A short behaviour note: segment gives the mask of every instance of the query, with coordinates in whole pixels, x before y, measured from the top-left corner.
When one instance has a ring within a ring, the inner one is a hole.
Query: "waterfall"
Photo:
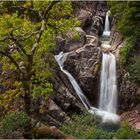
[[[100,85],[100,92],[99,109],[92,106],[80,87],[77,82],[74,78],[68,71],[63,68],[64,66],[64,62],[66,61],[68,54],[72,53],[71,52],[65,53],[61,52],[57,55],[55,55],[55,58],[62,72],[67,76],[75,91],[77,95],[89,113],[93,114],[102,119],[102,123],[111,123],[118,124],[120,120],[120,117],[116,114],[117,102],[117,94],[116,75],[116,61],[115,57],[112,53],[108,51],[108,53],[102,53],[102,64],[101,68]],[[103,37],[104,35],[108,37],[109,37],[110,33],[109,26],[109,12],[107,12],[105,22],[105,28],[103,33]],[[102,41],[102,43],[101,47],[107,49],[111,48],[111,47],[108,40],[104,41]]]
[[[105,20],[105,24],[104,29],[103,36],[109,36],[110,34],[110,30],[109,17],[110,12],[109,10],[106,14]]]
[[[67,57],[67,55],[70,53],[66,53],[60,52],[59,55],[56,55],[55,58],[57,62],[61,69],[62,72],[66,74],[74,89],[81,101],[87,110],[89,109],[91,105],[90,104],[88,100],[84,94],[83,93],[77,82],[74,78],[68,71],[63,69],[64,63]]]
[[[66,60],[69,53],[65,53],[61,52],[57,55],[55,55],[55,58],[62,72],[67,75],[67,76],[75,91],[77,95],[85,107],[89,113],[93,114],[101,118],[102,120],[102,122],[107,122],[118,123],[120,119],[118,115],[114,114],[113,113],[98,109],[92,106],[91,105],[89,101],[85,95],[84,94],[77,82],[74,78],[68,71],[63,68],[64,67],[64,63]]]
[[[105,39],[107,39],[106,41],[102,41],[102,43],[101,47],[108,50],[105,54],[105,52],[102,53],[102,64],[101,68],[100,83],[100,92],[99,105],[99,109],[107,112],[112,113],[117,115],[117,91],[116,74],[116,60],[115,55],[108,51],[111,47],[109,44],[108,38]],[[109,23],[109,19],[108,14],[109,16],[109,10],[106,15],[105,26],[104,33],[103,31],[103,36],[105,35],[109,37],[110,36]]]
[[[111,53],[103,53],[102,60],[101,72],[100,83],[100,94],[99,109],[112,113],[116,113],[117,103],[117,93],[116,76],[116,63],[115,56]]]

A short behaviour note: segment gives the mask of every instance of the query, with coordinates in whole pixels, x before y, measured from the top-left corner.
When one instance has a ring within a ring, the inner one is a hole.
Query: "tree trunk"
[[[23,83],[23,87],[25,92],[24,96],[25,110],[28,115],[32,114],[31,113],[30,111],[31,103],[31,93],[29,85],[29,81],[24,81]]]

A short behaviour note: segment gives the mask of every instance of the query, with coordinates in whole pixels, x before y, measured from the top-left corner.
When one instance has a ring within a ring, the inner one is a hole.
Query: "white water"
[[[110,52],[108,53],[104,53],[103,51],[102,56],[102,64],[101,68],[100,85],[100,96],[99,105],[99,109],[107,112],[112,113],[117,115],[117,91],[116,74],[116,59],[114,55]],[[105,35],[109,37],[110,33],[109,28],[109,12],[107,12],[106,16],[105,25],[105,29],[103,33],[103,37]],[[109,46],[109,42],[108,40],[106,41],[102,41],[102,43],[101,47],[107,49],[111,48],[110,44]],[[108,116],[108,119],[112,118],[112,116]]]
[[[59,54],[55,56],[55,58],[57,62],[60,67],[61,71],[66,74],[74,89],[77,95],[89,113],[93,114],[101,118],[102,119],[102,123],[111,123],[118,124],[120,120],[120,117],[116,114],[117,102],[117,94],[116,75],[116,61],[115,56],[111,53],[103,53],[102,60],[101,75],[100,79],[100,83],[101,87],[100,88],[100,92],[99,109],[96,108],[92,106],[91,105],[86,96],[85,96],[77,82],[71,74],[66,70],[63,67],[69,53],[65,53],[61,52]],[[103,33],[103,37],[104,35],[109,37],[110,33],[109,26],[109,16],[108,18],[109,12],[107,12],[106,17],[105,24],[105,28]],[[103,41],[101,47],[106,48],[111,48],[108,41]]]
[[[109,16],[110,12],[109,10],[106,14],[105,23],[104,29],[103,36],[109,36],[110,35],[110,31],[109,20]]]
[[[74,78],[68,71],[63,68],[65,60],[67,59],[67,55],[70,53],[66,53],[60,52],[59,54],[55,56],[55,58],[57,62],[60,67],[61,71],[66,74],[74,89],[76,93],[85,107],[89,113],[94,114],[102,119],[102,122],[107,123],[105,122],[114,123],[118,123],[119,121],[119,116],[115,114],[101,110],[98,109],[92,106],[91,105],[87,98],[83,93],[80,87],[77,82]]]
[[[103,53],[102,58],[101,76],[100,79],[100,96],[99,105],[99,109],[112,113],[116,113],[117,105],[117,92],[116,75],[116,63],[115,56],[111,53]]]

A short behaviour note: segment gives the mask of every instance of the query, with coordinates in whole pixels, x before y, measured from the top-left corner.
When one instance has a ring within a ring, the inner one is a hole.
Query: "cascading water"
[[[110,31],[109,20],[109,16],[110,12],[109,10],[106,14],[105,23],[104,29],[103,36],[109,36],[110,35]]]
[[[84,94],[83,93],[81,89],[78,84],[74,78],[68,71],[63,69],[64,63],[67,57],[67,55],[70,53],[66,53],[60,52],[59,55],[56,55],[55,58],[57,62],[61,69],[62,72],[63,70],[63,74],[64,72],[67,76],[72,85],[78,96],[84,105],[87,110],[89,109],[91,105],[90,104],[88,100]]]
[[[102,55],[102,64],[101,68],[100,85],[100,92],[99,109],[101,110],[116,114],[117,112],[117,91],[116,74],[116,59],[114,55],[108,50],[107,52],[103,52]],[[110,35],[109,24],[109,12],[107,12],[106,16],[105,25],[105,29],[103,33],[103,36],[108,36]],[[103,41],[101,47],[105,49],[109,49],[112,47],[109,45],[109,41]]]
[[[63,68],[65,60],[66,60],[69,53],[65,53],[61,52],[59,54],[55,56],[55,58],[57,62],[60,67],[61,71],[66,74],[74,89],[76,93],[85,107],[89,113],[93,114],[101,118],[103,122],[111,121],[113,123],[119,122],[119,117],[115,114],[101,110],[98,109],[92,106],[91,105],[87,98],[83,93],[80,87],[77,82],[74,78],[68,71]]]
[[[100,94],[99,109],[112,113],[116,113],[117,103],[117,93],[116,76],[116,63],[115,56],[111,53],[103,53],[102,60],[101,76],[100,81],[101,86],[100,87]]]
[[[101,118],[103,123],[112,123],[117,124],[120,120],[119,116],[116,113],[117,94],[116,75],[116,67],[115,56],[111,53],[103,53],[102,62],[101,81],[101,87],[100,102],[99,109],[96,108],[92,106],[91,105],[87,98],[83,93],[80,87],[77,82],[71,74],[66,70],[63,67],[69,53],[65,53],[61,52],[59,54],[55,56],[55,58],[62,72],[66,74],[74,89],[76,93],[85,107],[89,113],[93,114]],[[105,27],[106,31],[103,32],[107,32],[109,33],[104,33],[104,35],[108,36],[110,35],[109,26],[109,21],[107,16],[106,19],[106,23]],[[110,48],[111,47],[108,43],[108,41],[104,41],[106,42],[102,44],[102,47],[106,48]],[[108,17],[108,14],[107,15]]]

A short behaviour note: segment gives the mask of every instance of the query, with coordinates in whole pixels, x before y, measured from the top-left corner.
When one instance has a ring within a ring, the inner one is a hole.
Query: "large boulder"
[[[51,51],[55,54],[58,54],[60,51],[67,52],[75,50],[78,48],[82,47],[86,42],[86,33],[82,30],[83,29],[79,27],[75,27],[74,29],[68,31],[65,35],[61,36],[56,36],[56,46],[58,46]]]
[[[93,16],[92,20],[93,18],[93,24],[92,22],[90,34],[93,35],[97,36],[101,36],[103,32],[104,28],[105,19],[107,10],[107,7],[106,2],[102,2],[98,3],[97,9],[96,12],[97,13]]]
[[[65,49],[64,47],[64,52],[69,52],[77,49],[83,46],[86,42],[86,33],[82,30],[83,29],[79,27],[75,27],[72,31],[68,31],[65,36],[66,42]]]
[[[94,37],[93,36],[91,40],[90,38],[90,43],[86,44],[82,47],[74,51],[69,54],[65,63],[65,69],[69,71],[75,78],[78,82],[80,86],[84,92],[87,96],[93,99],[92,101],[94,102],[96,99],[98,91],[99,70],[100,66],[101,58],[101,52],[99,47],[97,47],[97,44],[99,44],[98,38]]]
[[[91,25],[93,21],[92,18],[93,16],[91,12],[86,10],[81,9],[76,13],[76,17],[81,21],[81,25],[83,29],[87,28],[89,28],[87,27]]]

